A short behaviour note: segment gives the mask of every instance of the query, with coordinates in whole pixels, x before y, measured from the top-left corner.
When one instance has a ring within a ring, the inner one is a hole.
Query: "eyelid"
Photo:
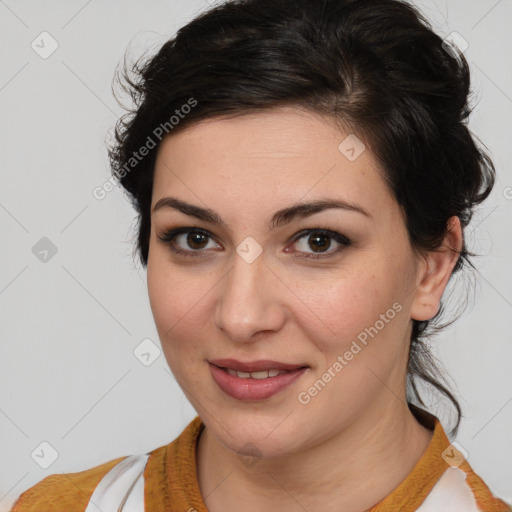
[[[173,243],[177,236],[184,234],[195,232],[196,233],[200,233],[213,240],[219,245],[215,240],[215,238],[208,230],[196,227],[191,226],[187,227],[181,227],[169,229],[158,235],[157,238],[168,245],[173,253],[182,254],[187,256],[200,257],[204,257],[204,250],[187,250],[175,247]]]
[[[319,234],[329,237],[341,246],[333,250],[329,250],[323,253],[310,253],[302,251],[292,251],[295,253],[305,254],[305,256],[295,255],[297,257],[305,259],[316,259],[327,258],[336,255],[342,250],[352,245],[352,241],[344,235],[338,232],[329,229],[319,228],[308,228],[300,231],[293,235],[291,242],[294,244],[308,235]],[[184,226],[166,230],[161,234],[157,235],[157,238],[170,246],[172,252],[175,253],[199,258],[208,256],[203,253],[209,251],[204,249],[194,250],[188,250],[175,247],[173,243],[177,236],[193,232],[202,234],[214,241],[217,245],[221,245],[216,240],[215,236],[210,232],[202,228],[190,226],[186,227]]]
[[[216,238],[209,231],[201,228],[190,226],[188,227],[182,227],[167,229],[157,236],[158,239],[165,242],[168,242],[176,236],[182,234],[192,232],[198,232],[203,234],[211,238]]]
[[[306,237],[309,235],[317,234],[324,235],[329,237],[339,244],[339,247],[333,250],[329,250],[326,252],[314,253],[310,253],[298,251],[293,251],[295,252],[294,256],[300,258],[318,260],[324,258],[334,257],[335,256],[348,247],[352,245],[352,241],[347,237],[339,232],[328,229],[320,228],[307,228],[295,234],[292,240],[294,244],[302,238]]]

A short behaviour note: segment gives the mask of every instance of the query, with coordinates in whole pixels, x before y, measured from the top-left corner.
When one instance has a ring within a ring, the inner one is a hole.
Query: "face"
[[[152,200],[150,247],[147,270],[150,303],[165,356],[174,376],[209,430],[228,448],[237,451],[254,444],[263,455],[270,457],[299,452],[322,442],[353,426],[373,423],[393,407],[404,407],[394,395],[404,393],[412,303],[417,282],[417,261],[410,245],[402,214],[382,176],[382,172],[369,148],[364,149],[353,137],[341,144],[347,136],[331,119],[293,108],[281,108],[263,113],[203,121],[164,139],[157,154]],[[320,201],[334,204],[295,210],[276,216],[283,210]]]

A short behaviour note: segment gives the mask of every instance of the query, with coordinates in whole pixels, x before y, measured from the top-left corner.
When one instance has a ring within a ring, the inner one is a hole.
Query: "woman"
[[[464,450],[450,442],[439,420],[425,409],[417,388],[418,378],[431,384],[455,405],[460,423],[461,409],[449,390],[442,385],[423,342],[440,323],[442,295],[452,275],[470,261],[463,235],[475,207],[489,195],[494,183],[494,166],[467,131],[469,72],[464,56],[437,36],[414,8],[397,0],[237,0],[215,7],[196,18],[126,79],[137,108],[118,123],[111,157],[113,172],[130,197],[139,215],[137,250],[147,270],[150,303],[165,356],[174,375],[198,414],[177,439],[146,454],[122,457],[82,472],[49,476],[20,496],[12,511],[47,510],[211,511],[294,511],[510,511],[511,507],[494,495],[468,464]]]

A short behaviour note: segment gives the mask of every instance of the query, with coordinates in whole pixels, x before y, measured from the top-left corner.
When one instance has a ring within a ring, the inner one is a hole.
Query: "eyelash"
[[[317,260],[321,258],[326,258],[338,253],[352,244],[351,240],[337,232],[323,229],[306,229],[296,234],[292,243],[294,244],[307,235],[318,234],[330,237],[340,244],[340,247],[329,253],[309,254],[307,252],[305,256],[295,256],[300,258]],[[176,247],[174,240],[176,236],[185,233],[199,233],[211,238],[213,238],[209,232],[199,228],[183,227],[169,230],[158,236],[158,239],[168,244],[173,253],[189,257],[206,257],[200,252],[203,250],[192,250],[188,251]]]

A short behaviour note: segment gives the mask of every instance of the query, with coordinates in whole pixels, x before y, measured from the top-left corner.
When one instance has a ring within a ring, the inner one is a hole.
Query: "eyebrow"
[[[270,229],[290,223],[294,219],[307,217],[324,210],[336,208],[359,213],[369,218],[373,217],[365,210],[361,206],[338,199],[328,198],[305,203],[297,203],[282,209],[275,212],[271,219],[269,227]],[[215,225],[219,225],[230,231],[227,225],[216,212],[208,208],[204,208],[193,205],[174,197],[165,197],[158,200],[153,208],[153,212],[165,208],[169,208],[180,211],[184,214]]]

